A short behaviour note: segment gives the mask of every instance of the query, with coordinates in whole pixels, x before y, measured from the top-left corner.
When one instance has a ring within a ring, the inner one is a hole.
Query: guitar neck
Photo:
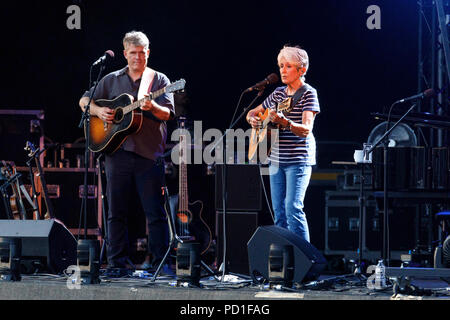
[[[179,211],[186,211],[188,208],[188,195],[187,172],[187,140],[185,135],[180,135],[180,146],[179,179]]]
[[[146,99],[147,100],[153,100],[157,98],[166,92],[166,87],[165,87],[149,94],[149,96],[147,97],[142,98],[127,106],[123,108],[123,113],[126,114],[142,106]]]
[[[180,165],[179,170],[180,168],[179,177],[179,210],[182,211],[187,211],[188,209],[188,195],[187,174],[187,165],[184,163],[180,163]]]

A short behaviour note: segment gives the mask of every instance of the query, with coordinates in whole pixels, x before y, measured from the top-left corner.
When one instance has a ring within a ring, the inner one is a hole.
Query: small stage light
[[[294,274],[294,256],[293,247],[290,245],[285,245],[271,244],[269,251],[268,271],[269,279],[269,283],[271,287],[275,285],[281,285],[285,287],[292,287]]]
[[[21,281],[21,273],[20,268],[21,260],[22,242],[21,238],[16,238],[0,237],[0,280],[7,281]]]
[[[192,285],[199,286],[200,276],[201,271],[200,258],[200,244],[193,242],[187,242],[185,243],[178,243],[177,247],[176,262],[176,274],[178,283],[183,282],[187,282]]]
[[[100,263],[99,258],[100,246],[98,240],[80,239],[77,246],[77,262],[79,269],[80,267],[81,282],[85,284],[96,284],[100,283],[99,275]]]

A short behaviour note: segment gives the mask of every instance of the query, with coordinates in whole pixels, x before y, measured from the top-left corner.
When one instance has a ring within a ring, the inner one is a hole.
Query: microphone
[[[105,52],[106,53],[91,65],[94,66],[98,64],[102,64],[105,63],[108,58],[114,58],[114,52],[112,50],[108,50]]]
[[[427,98],[432,96],[435,94],[434,89],[428,89],[423,92],[419,94],[409,97],[402,99],[397,101],[397,103],[403,103],[411,100]]]
[[[260,90],[264,89],[267,85],[275,83],[279,81],[279,77],[274,73],[268,75],[264,80],[257,83],[253,86],[245,90],[244,92],[249,92],[255,90]]]

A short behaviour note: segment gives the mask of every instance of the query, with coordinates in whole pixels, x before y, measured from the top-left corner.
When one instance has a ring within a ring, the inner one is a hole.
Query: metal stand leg
[[[103,169],[101,159],[102,155],[101,155],[97,158],[98,176],[101,192],[102,209],[103,229],[103,241],[100,254],[100,261],[99,259],[100,265],[103,261],[103,260],[108,240],[108,233],[106,211],[105,209],[104,192],[102,177],[102,173]]]
[[[178,243],[184,243],[178,236],[173,221],[170,208],[169,195],[168,190],[165,185],[162,189],[163,194],[165,198],[165,203],[164,207],[167,219],[169,224],[170,240],[169,246],[166,252],[164,257],[160,263],[151,280],[151,282],[154,282],[159,274],[169,255],[171,250],[177,247]],[[211,275],[215,276],[215,274],[207,265],[204,261],[200,260],[201,264]]]

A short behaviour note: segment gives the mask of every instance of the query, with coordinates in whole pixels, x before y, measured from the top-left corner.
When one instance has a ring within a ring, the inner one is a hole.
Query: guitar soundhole
[[[190,212],[178,212],[177,215],[177,219],[180,223],[184,224],[188,224],[190,223],[192,218],[191,217],[189,213]]]
[[[120,123],[123,119],[124,115],[123,113],[123,109],[119,107],[120,108],[116,108],[115,110],[113,122],[117,124],[118,123]]]

